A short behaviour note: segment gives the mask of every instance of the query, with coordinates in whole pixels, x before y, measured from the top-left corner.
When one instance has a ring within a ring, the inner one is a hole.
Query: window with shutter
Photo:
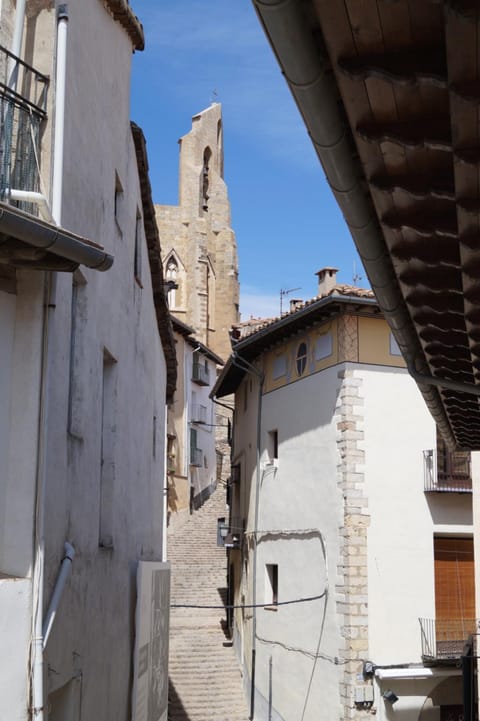
[[[437,646],[440,651],[440,644],[452,644],[452,652],[457,651],[455,644],[459,645],[465,641],[475,628],[475,596],[473,538],[434,538],[435,582],[436,631]]]

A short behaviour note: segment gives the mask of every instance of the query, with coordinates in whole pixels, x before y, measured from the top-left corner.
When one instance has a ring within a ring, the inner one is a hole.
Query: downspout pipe
[[[45,650],[56,615],[62,594],[67,581],[70,574],[75,553],[75,549],[71,543],[65,541],[64,548],[64,556],[62,560],[57,578],[50,602],[48,610],[43,623],[42,633],[43,637],[43,649]]]
[[[63,188],[64,133],[65,125],[66,70],[67,52],[68,7],[65,3],[58,6],[57,48],[56,67],[55,99],[54,134],[52,190],[52,215],[57,225],[61,227],[62,196]]]
[[[296,0],[252,0],[255,9],[301,114],[330,186],[353,238],[380,307],[391,327],[404,357],[423,357],[423,352],[408,312],[379,224],[355,144],[334,78],[326,49],[320,49],[321,28],[314,36],[304,13],[303,5]],[[450,447],[455,447],[455,440],[438,392],[435,388],[423,386],[420,390],[436,422]],[[425,359],[421,370],[428,370]]]
[[[49,379],[51,371],[51,355],[52,331],[56,299],[56,273],[49,273],[45,277],[44,321],[42,351],[42,382],[40,402],[39,429],[39,445],[37,471],[37,485],[35,543],[34,585],[33,594],[33,638],[32,661],[32,711],[33,721],[44,721],[45,714],[44,667],[44,638],[43,615],[45,572],[45,520],[46,486],[48,470],[49,389]],[[67,13],[65,4],[58,8],[57,23],[56,98],[53,181],[52,186],[52,214],[55,222],[60,226],[61,220],[63,175],[63,154],[66,66]],[[61,138],[56,138],[59,131]]]
[[[32,649],[31,672],[32,721],[44,721],[44,648],[43,625],[45,543],[45,510],[47,467],[47,451],[49,416],[49,378],[51,334],[50,324],[53,320],[53,308],[50,302],[52,287],[52,274],[48,273],[45,277],[44,298],[43,332],[41,358],[41,373],[38,427],[38,442],[36,484],[35,528],[34,537],[34,565],[32,589]]]
[[[259,508],[261,481],[261,468],[260,464],[261,454],[262,404],[263,395],[264,373],[260,371],[234,350],[232,351],[232,363],[242,370],[252,375],[256,376],[259,382],[257,414],[256,445],[256,482],[254,524],[253,534],[254,542],[252,570],[252,635],[251,670],[250,709],[249,718],[253,721],[255,709],[256,653],[257,619],[257,536],[259,517]]]

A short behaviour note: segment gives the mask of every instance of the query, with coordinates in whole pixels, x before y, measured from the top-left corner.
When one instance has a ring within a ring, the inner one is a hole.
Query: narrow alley
[[[239,665],[230,640],[225,634],[223,628],[226,613],[223,609],[171,608],[171,619],[169,670],[169,721],[247,721],[248,713]],[[172,580],[171,605],[221,606],[226,600],[226,551],[216,545],[217,518],[226,515],[224,487],[219,487],[203,507],[169,530],[168,539],[169,558],[172,565]]]

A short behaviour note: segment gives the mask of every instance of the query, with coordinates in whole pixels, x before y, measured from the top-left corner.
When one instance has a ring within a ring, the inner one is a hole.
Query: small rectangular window
[[[317,338],[315,344],[315,360],[318,361],[331,355],[333,350],[332,341],[332,337],[331,333],[324,333]]]
[[[197,467],[201,467],[204,463],[204,459],[202,449],[197,447],[197,430],[192,428],[190,430],[190,464]]]
[[[286,375],[287,369],[287,359],[285,355],[279,355],[274,358],[273,365],[273,379],[276,380]]]
[[[268,432],[268,445],[267,449],[269,460],[274,460],[278,459],[278,430],[272,430]]]
[[[278,604],[278,564],[266,564],[265,569],[266,569],[265,578],[265,605],[270,606]]]

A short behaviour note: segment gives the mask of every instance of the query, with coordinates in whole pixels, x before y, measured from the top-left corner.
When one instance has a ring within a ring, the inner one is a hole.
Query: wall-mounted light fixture
[[[229,532],[229,524],[225,522],[225,517],[217,518],[217,546],[225,546],[225,540]]]
[[[386,689],[383,693],[382,695],[383,699],[392,705],[398,701],[399,699],[397,695],[390,689]]]
[[[239,549],[240,547],[240,537],[239,533],[230,532],[230,533],[226,536],[224,546],[225,544],[225,548],[235,549]]]

